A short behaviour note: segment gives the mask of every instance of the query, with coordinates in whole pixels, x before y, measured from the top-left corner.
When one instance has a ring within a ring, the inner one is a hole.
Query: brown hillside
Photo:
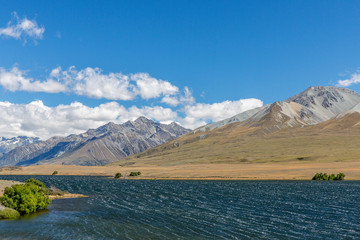
[[[198,164],[221,163],[231,164],[242,163],[282,163],[295,161],[304,162],[327,162],[350,161],[357,161],[360,154],[360,113],[353,113],[339,119],[332,119],[320,124],[301,127],[289,128],[271,132],[263,132],[261,127],[249,127],[245,126],[241,123],[236,123],[230,124],[212,131],[191,133],[185,135],[177,139],[144,152],[113,163],[113,165],[124,165],[133,164],[134,166],[151,165],[165,166],[189,164]]]

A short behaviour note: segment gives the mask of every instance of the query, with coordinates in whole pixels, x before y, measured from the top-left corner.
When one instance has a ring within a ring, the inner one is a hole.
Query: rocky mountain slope
[[[42,141],[24,146],[18,147],[3,155],[0,159],[0,165],[5,166],[12,166],[16,165],[21,166],[39,164],[64,164],[87,165],[103,165],[120,159],[133,154],[139,153],[145,150],[167,142],[176,138],[190,131],[175,123],[167,124],[169,125],[157,123],[144,117],[141,117],[134,121],[130,121],[120,124],[109,123],[96,129],[91,129],[84,133],[77,135],[71,135],[67,137],[55,137]]]
[[[228,119],[199,128],[175,140],[146,151],[137,155],[119,161],[113,164],[125,164],[130,161],[139,164],[149,164],[166,165],[171,164],[208,163],[265,162],[279,161],[318,160],[332,160],[336,161],[356,159],[360,151],[358,147],[360,143],[360,94],[346,88],[326,87],[317,86],[309,88],[299,94],[289,98],[284,101],[278,102],[245,112]]]
[[[266,130],[272,131],[292,127],[318,124],[319,123],[326,121],[348,111],[353,111],[360,110],[360,95],[354,91],[344,88],[340,88],[328,86],[326,87],[319,86],[315,87],[310,87],[301,93],[287,99],[288,100],[273,103],[241,113],[230,118],[198,128],[195,132],[199,130],[203,131],[215,129],[236,122],[241,122],[242,124],[250,127],[263,126],[265,131]]]

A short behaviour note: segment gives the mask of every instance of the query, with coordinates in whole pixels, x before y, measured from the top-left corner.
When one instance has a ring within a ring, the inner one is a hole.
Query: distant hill
[[[144,117],[140,117],[134,121],[129,121],[122,124],[109,123],[96,129],[91,129],[84,133],[77,135],[74,134],[67,137],[53,137],[45,141],[40,141],[30,144],[18,147],[4,154],[0,159],[0,166],[22,166],[40,164],[63,164],[68,165],[72,164],[77,165],[103,165],[146,150],[174,139],[190,131],[175,123],[167,124],[158,123]]]
[[[131,162],[140,165],[172,165],[200,163],[244,163],[298,161],[338,161],[357,160],[360,155],[360,102],[360,94],[346,88],[326,87],[319,86],[309,88],[301,93],[282,101],[271,104],[239,114],[231,118],[201,127],[175,140],[113,163],[114,165],[125,164]]]

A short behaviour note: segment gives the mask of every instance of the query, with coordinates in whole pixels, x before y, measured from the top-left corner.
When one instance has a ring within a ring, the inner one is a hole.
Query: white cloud
[[[209,104],[205,103],[196,103],[191,91],[187,86],[180,92],[178,87],[171,84],[170,82],[154,78],[146,73],[127,74],[115,73],[104,74],[100,68],[85,68],[79,71],[73,66],[65,70],[60,67],[52,69],[46,79],[41,81],[28,77],[26,72],[14,67],[10,71],[0,67],[0,86],[10,91],[21,91],[54,93],[65,92],[95,98],[102,98],[114,100],[133,100],[138,96],[144,99],[161,98],[161,102],[168,104],[174,108],[165,108],[161,106],[146,106],[140,107],[134,106],[127,108],[115,102],[110,102],[94,107],[90,107],[78,102],[74,102],[69,105],[59,105],[55,107],[48,107],[41,101],[34,101],[28,104],[15,104],[7,102],[0,102],[0,136],[8,137],[21,135],[32,136],[37,136],[44,139],[56,135],[64,136],[83,132],[90,128],[96,128],[111,121],[121,123],[130,120],[134,120],[141,115],[164,123],[175,121],[186,127],[193,129],[211,122],[218,121],[256,107],[262,106],[262,101],[257,99],[244,99],[236,101],[227,101]]]
[[[5,68],[0,68],[0,84],[6,89],[12,91],[19,91],[40,92],[57,93],[66,91],[67,87],[61,83],[52,79],[50,79],[43,81],[36,81],[31,78],[27,78],[25,72],[20,70],[14,66],[9,72]]]
[[[188,87],[186,85],[184,89],[184,93],[181,97],[180,95],[180,102],[184,104],[191,104],[195,103],[195,99],[192,95],[192,93]]]
[[[29,38],[36,40],[37,39],[42,39],[45,31],[45,27],[39,27],[36,21],[34,20],[30,20],[25,17],[26,18],[20,19],[17,15],[15,11],[13,14],[13,20],[9,21],[6,28],[0,28],[0,36],[11,37],[17,39],[17,40],[22,39],[25,41]]]
[[[360,83],[360,74],[358,73],[354,73],[354,75],[353,73],[349,79],[342,80],[338,80],[337,85],[339,87],[346,87],[350,86],[354,84]]]
[[[138,108],[134,106],[127,109],[123,106],[115,102],[111,102],[94,107],[89,107],[78,102],[74,102],[68,105],[59,105],[55,107],[49,107],[44,105],[42,101],[38,100],[25,104],[15,104],[7,102],[0,102],[0,136],[10,137],[22,135],[31,136],[37,136],[44,139],[54,136],[66,136],[73,133],[78,134],[84,132],[90,128],[96,128],[109,122],[122,123],[128,120],[134,120],[140,116],[144,116],[162,122],[168,122],[177,119],[177,113],[168,108],[164,108],[159,106]]]
[[[143,99],[147,99],[159,97],[163,95],[173,95],[179,92],[179,88],[166,81],[156,79],[150,76],[146,73],[137,73],[131,75],[131,80],[135,81],[137,86],[137,90],[139,94]]]
[[[178,116],[176,112],[169,108],[164,108],[160,106],[156,106],[152,107],[147,106],[140,108],[133,106],[128,109],[129,114],[128,118],[130,119],[134,119],[140,116],[145,116],[149,118],[163,123],[167,123],[172,122],[176,120]]]
[[[161,102],[165,103],[171,106],[177,106],[180,104],[187,105],[195,103],[195,99],[192,95],[192,93],[186,85],[184,88],[183,94],[182,95],[180,94],[173,96],[166,95],[166,96],[162,98]]]
[[[186,116],[185,118],[179,120],[179,123],[184,127],[190,129],[194,129],[198,127],[203,126],[211,122],[207,121],[203,121],[205,120],[190,116]]]
[[[86,131],[90,128],[96,128],[109,122],[122,123],[143,116],[164,123],[177,122],[185,127],[193,129],[206,124],[212,121],[217,121],[256,107],[262,106],[262,102],[257,99],[245,99],[237,101],[227,101],[220,103],[209,104],[199,103],[192,106],[186,106],[185,109],[174,110],[170,108],[165,108],[161,106],[145,106],[140,108],[136,106],[127,108],[116,102],[110,102],[94,107],[90,107],[78,102],[74,102],[68,105],[60,105],[53,107],[46,106],[43,102],[39,100],[31,102],[27,104],[16,104],[8,102],[0,102],[0,136],[9,137],[22,135],[31,136],[36,136],[45,139],[54,136],[66,136],[72,134],[78,134]],[[185,115],[183,118],[177,114],[183,111]]]
[[[104,98],[114,100],[129,100],[134,99],[135,95],[134,90],[135,86],[131,83],[129,77],[120,73],[116,73],[102,74],[102,70],[98,68],[89,68],[78,71],[74,69],[67,71],[72,74],[71,82],[69,83],[70,87],[74,93],[78,95],[82,95],[93,98]]]
[[[0,85],[6,89],[12,91],[17,91],[46,92],[50,93],[67,92],[75,94],[99,99],[103,98],[113,100],[133,100],[137,95],[144,99],[156,98],[164,96],[170,98],[179,94],[179,90],[177,86],[172,85],[170,82],[154,78],[146,73],[139,73],[126,75],[121,73],[114,73],[104,74],[102,69],[88,67],[78,71],[73,65],[64,71],[61,67],[52,69],[47,79],[42,81],[33,79],[26,76],[26,72],[22,71],[15,67],[8,71],[4,68],[0,68]],[[185,97],[191,100],[191,93],[186,92]]]
[[[244,99],[236,101],[226,101],[218,103],[209,104],[203,103],[198,103],[194,105],[189,105],[185,107],[185,113],[186,117],[184,119],[182,123],[186,127],[194,129],[195,128],[203,125],[206,123],[219,121],[230,117],[240,113],[257,107],[261,107],[263,104],[262,100],[251,98],[249,99]]]
[[[179,105],[180,102],[176,96],[166,96],[162,98],[161,102],[165,103],[171,106],[175,106]]]

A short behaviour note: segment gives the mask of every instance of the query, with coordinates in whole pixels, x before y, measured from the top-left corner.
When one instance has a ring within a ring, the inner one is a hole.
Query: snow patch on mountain
[[[4,154],[16,148],[16,147],[23,146],[33,143],[37,143],[41,141],[39,138],[35,137],[17,136],[19,137],[14,137],[10,138],[0,137],[0,154]]]

